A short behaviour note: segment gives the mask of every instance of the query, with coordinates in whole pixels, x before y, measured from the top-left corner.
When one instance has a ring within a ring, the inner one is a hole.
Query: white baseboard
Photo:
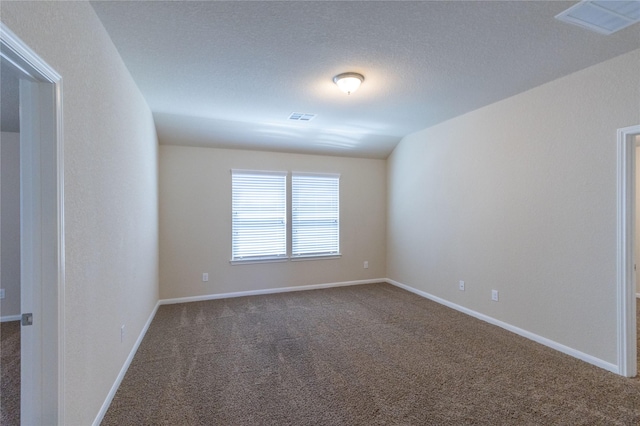
[[[618,366],[522,329],[438,297],[387,278],[362,280],[278,288],[246,291],[177,298],[159,300],[154,308],[133,347],[100,410],[94,421],[92,426],[99,426],[139,347],[160,305],[193,302],[247,296],[319,289],[385,282],[436,302],[512,332],[549,347],[614,373],[619,374]]]
[[[121,369],[105,400],[92,425],[95,426],[99,426],[103,419],[131,363],[158,309],[160,304],[161,303],[157,302],[148,319],[140,333]]]
[[[446,300],[406,285],[390,279],[385,279],[386,282],[393,285],[451,308],[469,315],[486,322],[495,325],[541,344],[586,362],[614,373],[619,374],[619,367],[616,365],[582,352],[549,339],[512,325],[456,304]]]
[[[378,279],[373,279],[352,281],[329,283],[309,285],[254,290],[226,293],[214,294],[168,299],[162,299],[158,302],[162,305],[202,301],[229,298],[277,293],[321,289],[333,287],[350,286],[355,285],[379,283],[389,281],[385,278],[380,278]]]
[[[0,317],[0,322],[19,321],[21,320],[21,315],[19,314],[15,315],[4,316]]]

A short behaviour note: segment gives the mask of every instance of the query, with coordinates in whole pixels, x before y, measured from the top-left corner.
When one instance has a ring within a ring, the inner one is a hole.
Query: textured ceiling
[[[96,1],[92,4],[153,111],[160,143],[255,149],[385,158],[403,136],[640,47],[640,25],[634,25],[608,37],[557,21],[554,16],[576,2],[500,1],[496,2],[310,1],[291,2],[197,1]],[[338,90],[331,77],[345,71],[361,72],[366,79],[358,92],[348,96]],[[287,120],[292,112],[318,114],[314,120],[304,123]]]

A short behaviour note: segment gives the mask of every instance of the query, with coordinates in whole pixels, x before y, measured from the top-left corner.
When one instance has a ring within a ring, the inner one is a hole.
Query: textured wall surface
[[[87,2],[3,2],[1,6],[2,21],[63,77],[63,97],[65,168],[66,304],[65,401],[67,425],[87,425],[93,422],[134,343],[158,299],[157,147],[157,140],[150,110],[93,10]],[[125,341],[120,343],[120,327],[126,325]]]
[[[615,364],[616,358],[616,130],[640,122],[640,54],[637,50],[433,127],[405,137],[388,160],[388,274],[390,278]],[[500,290],[500,302],[490,300],[491,289]],[[466,292],[457,291],[458,280],[466,280]]]
[[[0,234],[2,238],[0,247],[1,257],[0,262],[1,286],[5,291],[5,299],[0,300],[0,317],[18,315],[20,311],[20,162],[20,133],[13,133],[4,132],[0,133],[1,164],[0,168],[2,175],[0,180],[1,186],[1,193]]]
[[[272,288],[338,282],[386,277],[386,246],[385,242],[386,210],[386,161],[380,160],[260,152],[160,145],[160,298],[171,298]],[[338,259],[235,265],[229,263],[231,255],[231,169],[327,172],[340,173],[340,240],[342,257]],[[201,282],[202,272],[209,272],[210,282]],[[365,260],[369,260],[369,269],[362,268]]]

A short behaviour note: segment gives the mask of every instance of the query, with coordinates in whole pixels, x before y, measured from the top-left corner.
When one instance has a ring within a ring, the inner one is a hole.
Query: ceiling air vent
[[[317,116],[315,114],[301,113],[293,112],[289,117],[290,120],[299,121],[310,121]]]
[[[609,35],[640,21],[640,1],[584,0],[561,13],[556,16],[558,20],[580,26],[602,34]]]

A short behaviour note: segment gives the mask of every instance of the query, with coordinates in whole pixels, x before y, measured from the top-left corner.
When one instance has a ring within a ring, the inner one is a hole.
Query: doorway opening
[[[0,424],[13,425],[20,424],[20,371],[21,365],[20,340],[20,315],[21,311],[20,300],[21,286],[20,272],[20,141],[19,110],[19,80],[31,78],[11,64],[4,56],[0,56],[0,80],[2,97],[0,103],[0,231],[1,238],[0,255],[0,337],[2,352],[0,362],[1,376]]]
[[[64,424],[64,251],[62,105],[62,78],[56,72],[4,25],[0,22],[0,54],[3,66],[17,77],[19,104],[19,275],[20,308],[17,316],[22,320],[19,331],[20,347],[20,383],[19,416],[21,424]]]
[[[636,298],[637,289],[636,278],[636,223],[635,216],[637,211],[636,202],[636,180],[638,176],[636,164],[636,148],[640,133],[640,125],[619,129],[617,135],[617,303],[618,374],[628,377],[635,377],[638,371],[638,348]]]
[[[636,341],[636,362],[637,366],[636,373],[640,372],[640,357],[637,356],[640,351],[640,312],[638,312],[638,297],[640,297],[640,273],[637,272],[640,265],[640,205],[639,207],[640,194],[640,132],[638,134],[627,136],[633,138],[635,164],[634,171],[635,196],[634,211],[634,279],[633,287],[636,295],[635,299],[636,303],[635,307]]]

